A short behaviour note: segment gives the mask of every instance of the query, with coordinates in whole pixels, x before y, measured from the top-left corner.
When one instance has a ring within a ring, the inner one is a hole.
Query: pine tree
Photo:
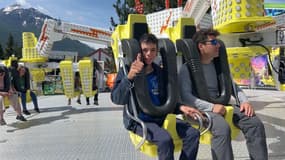
[[[4,57],[5,59],[8,58],[14,54],[15,54],[14,45],[14,39],[11,33],[9,33],[9,35],[8,40],[6,44],[5,53]]]
[[[0,45],[0,59],[4,59],[4,51],[1,44]]]
[[[6,45],[5,51],[2,58],[6,59],[13,55],[18,58],[21,58],[22,56],[22,47],[17,45],[14,40],[14,38],[12,34],[10,32],[9,35]]]
[[[134,12],[136,11],[132,8],[130,8],[126,1],[126,0],[122,3],[121,4],[121,0],[117,0],[115,4],[113,4],[114,9],[115,8],[117,15],[119,19],[119,22],[117,23],[115,22],[113,17],[110,18],[111,25],[115,28],[118,24],[125,24],[127,22],[128,14],[136,13]]]

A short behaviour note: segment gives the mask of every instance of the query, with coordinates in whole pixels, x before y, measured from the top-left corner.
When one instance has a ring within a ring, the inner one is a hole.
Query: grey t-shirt
[[[197,97],[193,95],[192,85],[193,85],[189,73],[186,63],[185,65],[184,63],[180,69],[179,75],[180,94],[182,103],[185,104],[198,108],[199,110],[206,111],[212,111],[214,104],[210,102],[200,99]],[[216,72],[213,62],[209,64],[202,64],[202,66],[206,83],[207,87],[208,87],[208,91],[211,97],[217,97],[219,94],[218,84]],[[244,103],[242,102],[247,102],[248,100],[245,94],[240,87],[238,87],[235,83],[237,94],[237,95],[239,102]]]

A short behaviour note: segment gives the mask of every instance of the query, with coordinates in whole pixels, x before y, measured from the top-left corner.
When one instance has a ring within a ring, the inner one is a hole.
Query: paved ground
[[[123,128],[122,119],[122,107],[111,103],[109,97],[109,93],[101,93],[99,96],[99,106],[85,106],[84,100],[82,105],[75,104],[74,98],[72,107],[67,105],[67,101],[65,97],[61,95],[53,96],[45,96],[39,97],[39,103],[42,111],[39,115],[33,112],[31,116],[27,116],[28,122],[22,122],[16,121],[14,112],[10,107],[5,114],[5,118],[8,124],[7,126],[0,126],[0,160],[95,160],[153,160],[156,158],[149,158],[135,150],[129,139],[127,131]],[[285,96],[284,92],[275,91],[245,90],[250,99],[254,105],[257,113],[264,123],[266,128],[268,148],[271,160],[278,160],[285,159]],[[241,134],[237,140],[232,141],[235,159],[242,160],[249,159],[243,136]],[[211,160],[209,145],[201,145],[199,151],[198,160]],[[34,108],[29,103],[29,109]]]

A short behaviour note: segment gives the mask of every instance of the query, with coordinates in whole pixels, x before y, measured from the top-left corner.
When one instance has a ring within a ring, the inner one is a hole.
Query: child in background
[[[74,86],[74,90],[75,92],[79,92],[79,94],[77,98],[77,101],[75,101],[79,104],[81,104],[81,94],[82,90],[81,92],[81,86],[80,75],[78,71],[76,73],[75,71]],[[69,98],[68,101],[68,105],[71,105],[71,98]]]

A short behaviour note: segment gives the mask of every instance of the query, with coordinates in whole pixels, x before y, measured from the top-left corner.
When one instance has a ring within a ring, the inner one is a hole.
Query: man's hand
[[[197,114],[201,117],[203,117],[202,113],[198,110],[192,107],[183,105],[181,106],[180,107],[180,111],[182,111],[186,116],[190,116],[192,118],[196,120],[196,116],[195,115]]]
[[[254,110],[250,103],[246,102],[245,102],[241,104],[240,107],[240,111],[243,112],[244,112],[244,114],[250,117],[251,117],[255,114],[254,111]]]
[[[128,78],[129,80],[133,80],[136,75],[143,69],[144,65],[144,64],[141,60],[141,55],[140,52],[137,56],[136,60],[131,64],[130,70],[128,74]]]
[[[212,109],[213,112],[221,115],[224,116],[226,112],[225,106],[221,104],[214,104],[213,111]]]
[[[0,92],[0,95],[4,97],[7,96],[9,96],[9,93],[7,92]]]

